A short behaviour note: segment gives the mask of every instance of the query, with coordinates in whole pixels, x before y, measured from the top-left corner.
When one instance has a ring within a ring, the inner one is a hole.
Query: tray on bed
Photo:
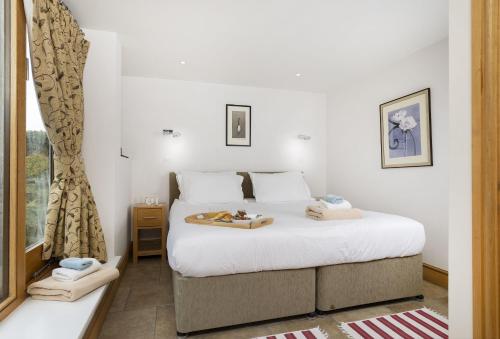
[[[256,219],[248,220],[248,222],[243,221],[233,222],[229,222],[217,221],[213,219],[219,212],[213,212],[209,213],[199,213],[189,216],[185,218],[185,222],[188,223],[204,225],[213,226],[227,227],[245,229],[254,229],[269,225],[273,223],[273,218],[260,218]],[[201,218],[198,216],[202,216]]]

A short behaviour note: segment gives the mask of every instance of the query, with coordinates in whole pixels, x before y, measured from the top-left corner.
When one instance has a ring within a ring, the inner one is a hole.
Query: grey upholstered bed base
[[[321,311],[329,311],[353,306],[422,295],[423,291],[423,276],[422,255],[380,260],[368,262],[343,264],[319,267],[316,270],[316,308]]]
[[[199,278],[182,277],[178,272],[173,272],[173,286],[177,331],[183,333],[277,318],[314,312],[315,308],[315,268],[305,268],[307,269],[271,271]]]
[[[173,275],[173,285],[177,331],[184,333],[309,313],[319,310],[325,311],[401,298],[418,296],[422,294],[422,255],[408,257],[387,259],[361,263],[344,264],[294,270],[269,271],[200,278],[183,277],[175,271]]]

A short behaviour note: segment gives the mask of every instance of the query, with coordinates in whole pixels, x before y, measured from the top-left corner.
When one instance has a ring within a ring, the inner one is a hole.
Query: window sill
[[[33,338],[46,339],[64,339],[81,338],[84,334],[108,286],[109,285],[105,285],[76,301],[72,302],[45,301],[28,298],[13,312],[4,320],[0,324],[0,338],[4,338],[29,339]],[[106,266],[117,267],[121,257],[117,256],[110,259]]]
[[[43,239],[39,240],[39,241],[32,244],[25,248],[25,252],[27,253],[31,251],[37,247],[43,245]]]

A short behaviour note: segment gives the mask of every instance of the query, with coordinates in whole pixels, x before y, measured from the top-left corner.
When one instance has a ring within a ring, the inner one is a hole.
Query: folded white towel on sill
[[[347,200],[343,200],[341,203],[335,204],[330,203],[322,199],[320,199],[320,201],[325,207],[329,209],[336,210],[348,209],[352,208],[352,205]]]
[[[84,277],[101,269],[102,267],[101,263],[97,260],[92,258],[91,260],[93,261],[92,265],[87,268],[83,270],[78,270],[61,267],[57,268],[52,271],[52,276],[55,280],[63,282],[75,281],[80,279]]]

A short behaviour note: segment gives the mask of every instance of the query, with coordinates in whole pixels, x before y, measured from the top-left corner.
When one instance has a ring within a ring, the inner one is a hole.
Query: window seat
[[[73,302],[67,302],[35,300],[29,297],[13,312],[5,319],[0,324],[0,338],[33,339],[31,338],[44,339],[63,339],[82,338],[93,316],[109,285],[108,284],[99,288],[87,295]],[[110,259],[104,266],[108,266],[117,267],[121,257],[117,256]]]

